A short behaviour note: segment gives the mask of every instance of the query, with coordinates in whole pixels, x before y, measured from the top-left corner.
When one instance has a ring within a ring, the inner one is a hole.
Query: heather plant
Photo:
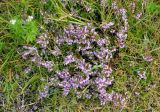
[[[128,20],[126,12],[126,9],[118,7],[115,1],[114,3],[113,1],[111,9],[112,8],[116,17],[121,17],[122,24],[117,24],[117,26],[115,22],[104,23],[98,27],[95,27],[94,24],[88,23],[85,25],[69,24],[65,26],[62,30],[56,33],[54,40],[54,46],[60,50],[51,53],[55,56],[59,56],[59,57],[63,56],[62,63],[63,67],[60,68],[54,72],[54,77],[58,77],[59,81],[58,85],[55,87],[60,87],[63,91],[63,95],[66,96],[70,93],[71,89],[77,96],[77,98],[87,98],[89,99],[93,97],[98,97],[102,105],[106,104],[108,102],[114,102],[114,104],[123,104],[126,96],[119,95],[113,91],[108,93],[106,90],[111,85],[115,78],[110,76],[113,71],[111,64],[112,59],[114,54],[117,50],[125,47],[125,40],[127,36],[129,24],[128,26]],[[50,73],[54,66],[52,61],[47,61],[43,60],[41,56],[38,53],[37,48],[24,46],[24,48],[29,50],[24,51],[22,54],[23,59],[29,59],[33,62],[40,66],[46,67]],[[40,45],[43,53],[47,53],[51,54],[48,49],[49,41],[49,37],[47,33],[43,33],[38,37],[36,42]],[[40,92],[40,97],[42,98],[47,97],[48,86],[44,86],[44,92]],[[65,46],[69,46],[64,51]],[[113,40],[113,36],[115,36],[115,40]],[[97,31],[98,28],[101,30]],[[117,103],[115,103],[116,101],[117,99]],[[117,29],[114,28],[117,27]]]

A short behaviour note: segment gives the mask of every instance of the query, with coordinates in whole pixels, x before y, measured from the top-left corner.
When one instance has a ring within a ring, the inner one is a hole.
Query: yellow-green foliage
[[[25,21],[20,18],[16,17],[18,18],[12,19],[16,22],[14,23],[10,23],[9,25],[10,31],[12,35],[12,38],[16,39],[20,41],[22,40],[28,43],[31,42],[33,42],[35,39],[38,33],[38,30],[36,22],[34,20],[30,21]]]

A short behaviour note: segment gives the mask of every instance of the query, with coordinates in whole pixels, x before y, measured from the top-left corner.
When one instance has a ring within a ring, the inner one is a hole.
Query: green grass
[[[60,94],[61,90],[57,88],[51,89],[49,96],[43,100],[39,99],[38,89],[44,86],[52,75],[42,68],[38,67],[34,64],[23,60],[17,51],[18,47],[23,45],[36,46],[35,41],[35,37],[38,36],[38,30],[40,26],[43,31],[48,31],[51,38],[51,43],[54,43],[55,34],[54,32],[60,31],[62,28],[71,23],[82,25],[84,25],[89,22],[93,23],[97,27],[102,25],[99,19],[100,17],[102,22],[106,23],[115,20],[116,22],[120,22],[119,18],[114,18],[110,9],[107,16],[105,13],[105,9],[98,4],[96,0],[83,0],[82,5],[91,7],[96,12],[87,13],[83,10],[82,6],[74,7],[73,2],[74,0],[70,2],[70,7],[66,8],[64,6],[60,0],[49,0],[46,4],[37,0],[4,0],[0,2],[0,74],[0,111],[8,112],[13,111],[23,112],[26,110],[33,108],[38,108],[37,111],[52,112],[88,112],[92,111],[101,112],[139,112],[148,112],[150,111],[159,112],[160,108],[160,30],[160,2],[155,0],[148,0],[143,10],[141,3],[137,1],[135,13],[145,11],[144,15],[138,20],[135,19],[136,14],[131,14],[130,0],[123,1],[121,0],[117,0],[117,4],[124,7],[127,11],[129,24],[130,24],[127,41],[126,39],[127,48],[121,49],[118,57],[112,62],[117,65],[117,67],[112,74],[115,78],[113,86],[109,91],[113,90],[120,93],[125,94],[128,96],[124,107],[108,104],[102,107],[96,98],[89,100],[84,99],[78,101],[73,92],[66,97],[65,97]],[[34,18],[34,23],[29,26],[21,25],[15,28],[15,29],[10,26],[10,20],[18,17],[24,19],[32,15]],[[138,78],[137,72],[141,67],[146,73],[147,78],[146,80]],[[33,74],[24,74],[23,69],[28,65],[33,68],[34,72]],[[146,53],[153,56],[153,62],[148,62],[144,61],[143,57]],[[48,57],[55,63],[55,71],[61,64],[53,57]],[[71,9],[75,9],[78,15],[71,14]],[[44,22],[48,20],[53,21],[48,26]],[[109,5],[112,0],[106,0],[106,4]],[[23,99],[25,101],[22,108],[21,106]],[[43,77],[46,81],[40,81]],[[64,53],[68,47],[64,48]],[[20,41],[16,40],[20,37]],[[50,48],[52,48],[52,44],[50,44]],[[28,29],[24,31],[23,28]],[[9,31],[13,29],[13,32]],[[28,40],[27,38],[32,38]]]

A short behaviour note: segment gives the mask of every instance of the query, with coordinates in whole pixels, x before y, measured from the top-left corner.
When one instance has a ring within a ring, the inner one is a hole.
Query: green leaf
[[[147,10],[148,12],[153,13],[157,11],[158,11],[158,10],[160,6],[155,3],[150,3],[149,5],[148,3]]]
[[[0,52],[1,52],[5,45],[5,43],[0,41]]]
[[[98,68],[101,68],[103,66],[101,65],[94,65],[92,68],[92,70],[94,70]]]

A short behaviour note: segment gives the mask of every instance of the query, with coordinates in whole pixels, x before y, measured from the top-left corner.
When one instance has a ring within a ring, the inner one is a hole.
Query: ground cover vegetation
[[[0,111],[9,112],[34,112],[36,111],[49,112],[102,112],[159,112],[160,108],[160,30],[160,1],[152,0],[2,0],[0,3]]]

